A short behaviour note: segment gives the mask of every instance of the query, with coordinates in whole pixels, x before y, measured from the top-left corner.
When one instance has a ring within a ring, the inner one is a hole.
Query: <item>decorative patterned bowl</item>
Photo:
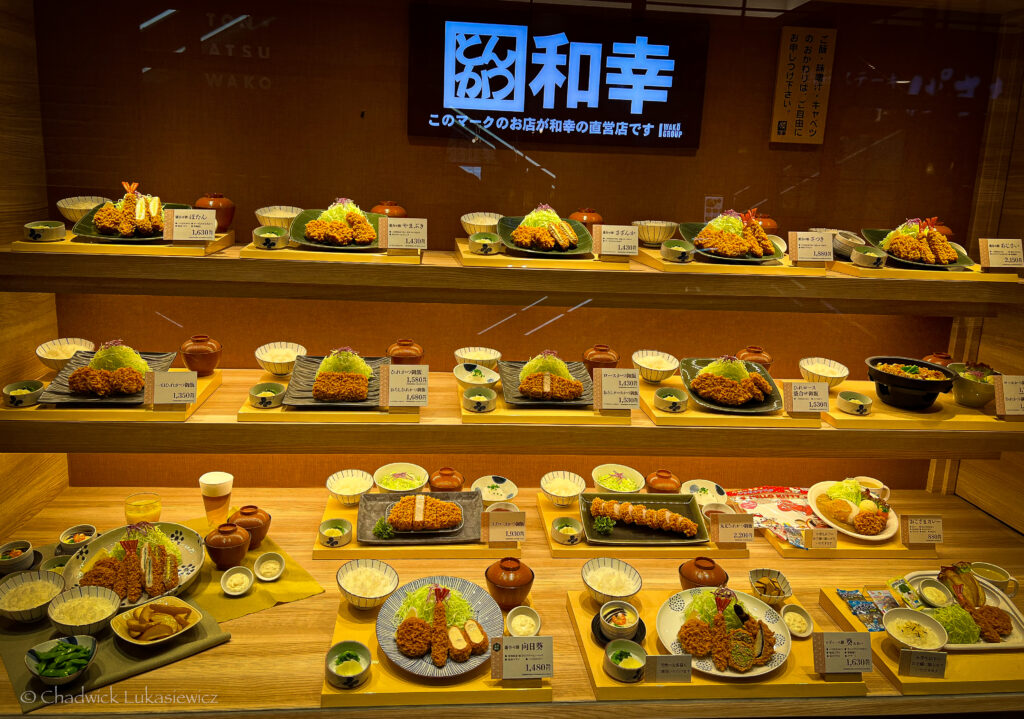
[[[273,361],[267,358],[267,352],[274,349],[290,349],[295,351],[297,356],[307,354],[307,349],[303,346],[294,342],[276,341],[261,346],[256,349],[255,354],[258,363],[265,371],[278,376],[285,376],[291,374],[295,364],[295,360],[284,362]]]
[[[492,411],[496,408],[497,394],[492,388],[483,387],[471,387],[463,390],[461,397],[462,406],[468,411],[478,413],[484,413]],[[477,399],[481,397],[485,398],[483,400]]]
[[[688,399],[688,395],[681,389],[666,387],[656,389],[653,399],[654,407],[662,411],[674,413],[682,412],[687,409]]]
[[[87,544],[98,536],[97,530],[95,526],[90,524],[79,524],[68,528],[59,534],[59,546],[61,551],[66,554],[72,554],[79,548]],[[73,540],[75,534],[82,534],[89,535],[84,539],[77,542]]]
[[[250,388],[249,393],[249,401],[252,406],[259,409],[269,409],[277,407],[282,404],[286,388],[280,383],[267,382],[257,384]],[[272,396],[260,396],[266,392],[272,392]]]
[[[638,239],[641,245],[649,247],[659,247],[664,242],[672,237],[675,233],[679,223],[668,221],[644,220],[632,221],[632,224],[638,228]]]
[[[396,570],[388,564],[380,560],[365,558],[350,561],[340,567],[337,573],[336,578],[339,589],[347,601],[353,608],[365,610],[380,607],[397,588],[399,581],[399,576]],[[360,568],[369,568],[382,572],[390,581],[388,590],[383,594],[376,596],[364,596],[346,589],[343,580],[348,573]]]
[[[477,232],[470,235],[468,241],[469,251],[475,254],[486,255],[500,254],[503,250],[503,244],[499,236],[493,232]]]
[[[502,356],[501,352],[495,349],[477,346],[458,348],[454,353],[458,364],[477,364],[492,370],[496,369]]]
[[[632,364],[639,372],[642,379],[649,383],[658,384],[674,374],[679,369],[679,360],[670,354],[655,350],[638,350],[632,354]],[[668,370],[651,366],[651,360],[655,358],[665,360],[672,365]]]
[[[328,651],[325,661],[325,669],[327,681],[333,686],[340,689],[353,689],[359,687],[369,679],[372,663],[370,651],[362,642],[347,640],[334,644]],[[336,673],[337,657],[346,652],[351,652],[358,656],[363,669],[355,675],[345,676]]]
[[[870,414],[873,404],[873,400],[866,395],[851,391],[843,391],[838,394],[837,399],[837,408],[842,411],[849,414],[864,416]]]
[[[671,239],[665,241],[660,248],[660,253],[663,258],[669,261],[683,263],[692,262],[696,249],[695,245],[691,241],[684,239]]]
[[[503,217],[500,213],[488,212],[472,212],[464,215],[460,218],[461,224],[468,236],[480,232],[485,232],[492,233],[496,232],[499,220]]]
[[[823,382],[827,383],[830,389],[836,387],[848,378],[849,374],[849,368],[839,362],[829,359],[821,357],[809,357],[799,360],[799,366],[800,374],[806,382]],[[823,374],[812,371],[809,367],[816,364],[822,364],[826,365],[832,369],[834,374]]]
[[[570,517],[558,517],[553,520],[550,529],[550,535],[556,543],[572,546],[580,543],[583,529],[582,522],[576,518]],[[570,527],[576,531],[571,534],[567,534],[559,530],[566,527]]]
[[[854,265],[869,268],[880,268],[885,266],[888,256],[884,251],[871,246],[853,248],[850,254],[850,257]]]
[[[72,223],[76,223],[84,217],[95,207],[113,201],[108,198],[99,196],[74,196],[76,197],[63,198],[57,202],[57,207],[66,220]]]
[[[45,388],[44,384],[40,381],[36,380],[26,380],[9,384],[4,387],[2,391],[5,406],[18,408],[35,406],[39,399]],[[15,394],[13,393],[19,390],[27,390],[27,392]]]
[[[272,226],[288,228],[295,217],[302,212],[302,208],[291,206],[276,205],[261,208],[254,211],[261,226]]]
[[[348,544],[352,540],[353,532],[352,524],[349,520],[341,518],[336,518],[323,521],[318,528],[318,538],[321,545],[325,547],[334,548],[340,547]],[[327,530],[335,529],[340,530],[341,534],[337,536],[333,536],[326,534]]]
[[[615,600],[628,601],[640,591],[642,586],[642,577],[636,569],[624,561],[609,557],[599,557],[588,560],[582,567],[581,574],[585,585],[591,598],[599,605]],[[599,590],[590,583],[589,576],[594,570],[605,567],[610,567],[626,575],[631,585],[627,593],[619,595],[610,594]]]
[[[45,366],[54,371],[59,372],[70,359],[57,359],[44,356],[44,353],[60,345],[73,345],[82,347],[86,351],[93,351],[95,348],[95,344],[88,340],[81,338],[60,338],[43,343],[36,348],[36,356]]]
[[[56,594],[48,600],[36,606],[22,610],[10,610],[0,608],[0,615],[12,621],[20,623],[31,623],[39,620],[46,616],[49,604],[65,589],[65,581],[62,576],[50,571],[22,571],[7,577],[0,585],[0,601],[8,593],[25,583],[41,581],[51,584],[57,589]],[[29,566],[34,553],[30,550],[25,553],[30,557]]]
[[[471,486],[471,490],[478,491],[481,495],[484,507],[489,507],[499,502],[510,502],[518,495],[518,488],[512,480],[499,475],[485,475],[475,480]]]
[[[95,659],[97,641],[93,636],[71,636],[48,640],[31,647],[25,654],[25,662],[29,672],[44,684],[51,686],[63,686],[77,681],[90,667]],[[61,643],[84,646],[90,650],[90,656],[87,663],[77,671],[65,677],[49,677],[40,675],[36,668],[39,662],[39,655],[43,654]]]
[[[278,226],[271,225],[254,228],[252,235],[252,245],[262,249],[275,250],[284,248],[288,246],[290,241],[288,228]]]
[[[36,242],[54,242],[64,240],[66,236],[66,228],[65,223],[58,221],[34,221],[24,225],[23,234],[23,239],[27,241]]]
[[[552,504],[557,507],[567,507],[573,504],[586,488],[586,483],[583,477],[574,473],[562,470],[558,470],[547,473],[541,477],[540,484],[543,493]],[[558,494],[551,490],[551,483],[558,480],[565,480],[571,482],[576,490],[571,494]]]
[[[780,609],[787,599],[792,598],[792,590],[790,584],[784,575],[777,570],[765,568],[751,569],[748,575],[752,590],[752,594],[766,604],[777,610]],[[756,586],[756,581],[766,577],[771,578],[777,581],[782,591],[781,595],[775,596],[769,595],[763,592]]]
[[[602,665],[605,672],[615,680],[626,683],[634,683],[642,681],[644,677],[647,654],[639,644],[626,639],[616,639],[609,642],[606,646]],[[612,661],[611,656],[620,651],[627,651],[634,655],[640,662],[640,666],[634,669],[624,668]]]
[[[361,496],[372,489],[374,485],[373,474],[357,469],[346,469],[334,473],[327,478],[326,485],[328,490],[341,504],[350,506],[359,504]],[[354,479],[360,482],[360,488],[358,492],[340,491],[338,485],[341,481],[348,479]]]
[[[592,471],[592,478],[598,491],[628,494],[640,492],[646,486],[646,478],[638,471],[628,466],[617,464],[602,464],[595,467]],[[632,480],[634,485],[633,489],[616,488],[607,484],[607,480],[601,480],[607,475],[612,475],[618,478]]]
[[[373,475],[374,481],[381,492],[399,494],[411,494],[421,491],[429,479],[429,473],[421,466],[410,463],[397,462],[384,465],[376,470]],[[395,489],[384,486],[388,475],[400,473],[405,474],[408,478],[418,481],[418,485],[408,489]]]
[[[464,363],[455,366],[453,373],[460,388],[464,390],[468,389],[485,387],[492,388],[500,381],[500,375],[495,371],[477,363]]]
[[[25,570],[32,566],[35,556],[32,544],[26,540],[13,540],[0,546],[0,555],[7,551],[14,550],[21,550],[21,554],[16,557],[8,559],[0,559],[0,573],[7,574],[12,572]]]

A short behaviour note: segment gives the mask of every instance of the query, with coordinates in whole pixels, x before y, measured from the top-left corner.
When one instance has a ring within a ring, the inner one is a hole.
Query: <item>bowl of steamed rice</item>
[[[541,489],[549,501],[557,507],[566,507],[571,505],[585,489],[586,484],[584,479],[580,475],[566,471],[554,471],[541,476]]]
[[[99,586],[78,586],[61,593],[52,600],[48,606],[47,612],[50,620],[57,630],[68,636],[81,635],[92,635],[104,630],[120,607],[120,599],[114,591],[108,588]]]
[[[395,569],[384,562],[374,559],[358,559],[346,563],[339,568],[336,578],[340,590],[352,607],[358,609],[372,609],[380,606],[397,589],[399,578]]]
[[[608,557],[599,557],[587,561],[583,566],[581,572],[583,580],[591,597],[599,606],[611,601],[618,600],[627,601],[638,593],[642,586],[641,576],[637,570],[624,561]]]
[[[19,623],[29,623],[37,621],[46,616],[48,604],[65,589],[65,582],[63,576],[50,571],[27,571],[9,576],[0,586],[0,616]]]
[[[277,376],[285,376],[292,373],[296,359],[298,355],[304,355],[308,352],[305,347],[297,343],[281,341],[277,341],[262,345],[255,350],[255,355],[258,363],[265,371]]]
[[[343,505],[358,505],[361,496],[373,487],[374,481],[373,476],[367,472],[356,469],[346,469],[333,474],[327,479],[326,486],[330,493]]]

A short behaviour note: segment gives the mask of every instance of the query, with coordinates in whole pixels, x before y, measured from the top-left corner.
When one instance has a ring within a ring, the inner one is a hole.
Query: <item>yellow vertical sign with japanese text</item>
[[[770,137],[770,142],[818,144],[823,143],[836,39],[836,29],[797,27],[786,26],[782,28]]]

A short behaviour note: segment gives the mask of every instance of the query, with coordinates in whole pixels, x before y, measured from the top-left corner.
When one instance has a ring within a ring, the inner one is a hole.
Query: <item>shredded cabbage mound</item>
[[[899,235],[914,237],[918,237],[920,229],[921,220],[918,217],[913,219],[909,219],[893,230],[888,233],[881,243],[882,249],[888,249],[889,241]]]
[[[741,235],[743,230],[743,224],[741,216],[734,211],[730,210],[717,216],[706,225],[708,229],[718,230],[737,235]]]
[[[559,215],[554,211],[552,207],[546,204],[540,204],[537,208],[525,216],[521,223],[521,226],[530,227],[544,227],[552,223],[556,223],[560,221]]]
[[[337,372],[356,373],[369,378],[373,373],[369,365],[351,348],[344,347],[335,349],[321,361],[317,371],[317,375],[323,372]]]
[[[698,372],[698,374],[710,374],[731,379],[738,382],[749,377],[749,373],[742,361],[733,356],[723,356],[710,363]]]
[[[350,198],[337,198],[327,210],[320,214],[318,219],[326,221],[346,221],[346,215],[350,212],[355,212],[365,218],[365,214]]]
[[[542,372],[547,372],[553,375],[567,379],[574,379],[569,371],[565,362],[560,359],[554,351],[550,350],[544,350],[543,352],[527,361],[520,372],[520,382],[524,381],[528,376]]]
[[[134,369],[144,375],[150,370],[147,363],[136,350],[126,345],[120,340],[112,340],[102,345],[95,353],[89,364],[90,369],[102,369],[112,371],[126,367]]]
[[[944,607],[938,608],[931,611],[931,616],[939,622],[947,632],[950,644],[974,644],[980,640],[980,629],[969,613],[956,604]]]
[[[859,504],[862,498],[862,489],[857,480],[848,478],[831,486],[826,492],[827,496],[832,499],[844,499],[856,505]]]
[[[695,616],[704,622],[710,625],[717,613],[717,607],[714,596],[714,590],[710,589],[696,595],[686,609],[686,617]],[[736,599],[733,599],[722,613],[728,629],[738,629],[744,626],[735,612]]]
[[[419,618],[431,623],[435,604],[434,588],[441,585],[431,585],[423,586],[407,594],[392,619],[393,625],[397,628],[406,617],[410,609],[415,609]],[[464,626],[467,621],[474,618],[475,613],[471,604],[456,590],[445,587],[450,592],[445,602],[446,614],[446,620],[448,624],[460,627]]]

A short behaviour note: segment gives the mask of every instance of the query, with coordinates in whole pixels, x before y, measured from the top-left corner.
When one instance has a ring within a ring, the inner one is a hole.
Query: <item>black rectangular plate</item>
[[[387,516],[390,506],[405,496],[395,493],[366,493],[361,496],[358,511],[356,539],[362,544],[383,545],[458,544],[477,543],[481,541],[481,516],[483,509],[482,495],[474,490],[461,492],[431,492],[426,494],[436,499],[458,503],[463,509],[463,523],[458,532],[403,532],[390,539],[380,539],[373,535],[373,528],[378,519]]]
[[[582,362],[567,362],[567,367],[571,375],[583,384],[583,395],[577,400],[539,400],[531,399],[518,392],[520,371],[526,362],[521,361],[499,361],[498,371],[501,378],[504,399],[507,405],[525,408],[585,408],[593,404],[593,384],[589,373]]]
[[[359,402],[325,401],[314,399],[312,390],[318,368],[323,357],[300,355],[296,359],[292,375],[282,401],[283,405],[303,410],[351,410],[358,411],[375,410],[380,407],[380,374],[381,368],[390,364],[389,357],[363,357],[373,371],[373,375],[369,378],[367,399]]]
[[[102,397],[72,394],[69,390],[68,379],[74,371],[89,364],[95,353],[91,351],[79,351],[72,356],[38,399],[40,404],[49,404],[86,407],[121,407],[142,405],[144,401],[144,392],[128,395],[121,395]],[[176,357],[176,352],[166,353],[139,352],[152,371],[167,371]]]
[[[772,388],[772,394],[761,402],[752,402],[739,406],[721,405],[700,397],[697,393],[690,389],[691,382],[702,368],[713,362],[714,358],[685,358],[680,361],[680,373],[692,401],[708,410],[722,413],[743,415],[771,413],[783,409],[783,401],[780,391],[769,373],[760,364],[744,361],[748,372],[756,372],[762,375]]]
[[[653,545],[689,545],[708,543],[709,537],[700,506],[693,495],[672,494],[622,493],[585,493],[580,496],[580,513],[585,539],[589,544],[646,546]],[[689,539],[683,535],[617,521],[610,535],[602,535],[595,533],[592,527],[594,519],[589,510],[590,504],[594,498],[644,505],[648,508],[658,509],[665,508],[688,518],[697,524],[697,535]]]

